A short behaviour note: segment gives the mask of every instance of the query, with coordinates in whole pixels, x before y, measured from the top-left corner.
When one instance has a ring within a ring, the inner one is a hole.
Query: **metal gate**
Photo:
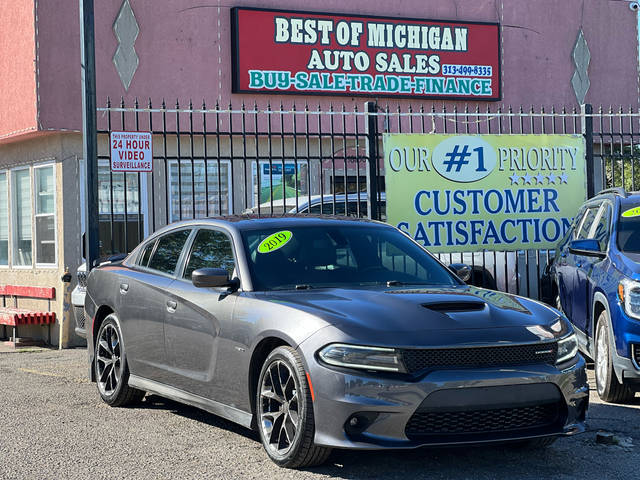
[[[167,106],[165,102],[140,106],[137,101],[132,105],[119,104],[98,108],[98,162],[100,245],[100,256],[129,251],[150,233],[174,221],[220,215],[247,213],[259,216],[302,213],[349,215],[385,219],[386,202],[382,153],[382,133],[537,134],[584,134],[587,141],[587,171],[589,196],[605,187],[624,186],[634,190],[640,182],[640,168],[638,150],[638,113],[608,110],[593,113],[589,104],[580,111],[513,108],[468,106],[440,107],[409,106],[405,109],[367,102],[363,107],[327,104],[250,105],[208,105]],[[444,263],[465,262],[473,266],[472,283],[538,299],[548,286],[541,283],[544,270],[554,252],[543,250],[513,250],[515,251],[439,254]],[[150,131],[153,135],[154,166],[152,173],[115,173],[109,167],[109,135],[110,131]]]

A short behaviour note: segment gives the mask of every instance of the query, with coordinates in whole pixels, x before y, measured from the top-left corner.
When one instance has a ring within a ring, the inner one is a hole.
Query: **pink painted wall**
[[[34,131],[37,127],[37,112],[35,40],[34,4],[32,0],[13,0],[10,8],[3,8],[0,17],[0,140]]]
[[[494,0],[424,1],[373,2],[369,0],[324,0],[319,9],[318,2],[307,0],[255,0],[243,2],[242,6],[438,19],[499,22],[502,26],[503,94],[502,105],[572,106],[577,103],[570,84],[574,67],[570,55],[581,26],[591,51],[589,74],[592,84],[585,101],[595,104],[637,106],[639,102],[637,18],[625,1],[580,0],[511,0],[507,2]],[[175,0],[168,2],[153,0],[130,0],[140,27],[136,48],[140,62],[128,92],[124,90],[111,59],[118,45],[111,29],[122,0],[96,1],[96,24],[98,105],[104,105],[107,95],[118,102],[121,95],[130,103],[136,95],[144,104],[150,96],[156,107],[164,97],[171,107],[178,98],[185,107],[190,97],[198,107],[204,98],[211,107],[218,98],[222,104],[258,101],[259,105],[297,102],[304,103],[305,96],[231,95],[230,7],[213,1],[208,4],[192,0]],[[56,2],[37,0],[39,53],[40,119],[43,129],[81,129],[78,7],[76,1]],[[323,102],[351,102],[361,105],[366,99],[342,97],[314,97]],[[21,77],[28,77],[28,62],[21,58],[14,68]],[[26,36],[23,30],[12,29],[12,38]],[[0,131],[8,131],[6,120],[0,124]],[[21,0],[19,4],[22,9],[28,2]],[[25,88],[22,82],[15,88]]]

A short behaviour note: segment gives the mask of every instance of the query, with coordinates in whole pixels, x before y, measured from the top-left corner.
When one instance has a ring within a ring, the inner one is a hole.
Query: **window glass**
[[[32,233],[31,229],[32,225],[31,190],[30,173],[29,169],[20,169],[12,172],[13,206],[13,211],[12,222],[14,230],[13,257],[13,264],[17,266],[23,266],[32,265]]]
[[[625,216],[624,213],[628,211],[639,207],[637,200],[627,200],[620,205],[620,213],[618,217],[616,231],[617,229],[617,244],[619,249],[626,253],[640,254],[640,216],[633,215],[633,211]]]
[[[206,166],[206,176],[207,180],[205,186],[205,164],[203,160],[197,161],[181,161],[179,171],[177,161],[169,162],[170,190],[170,222],[177,221],[182,219],[201,218],[207,216],[207,204],[209,215],[230,214],[229,198],[230,168],[228,161],[220,161],[220,176],[218,172],[218,161],[208,160]]]
[[[145,246],[143,251],[138,262],[138,265],[143,266],[147,266],[152,252],[156,242],[154,241],[155,242],[151,242]]]
[[[184,275],[185,278],[190,278],[193,271],[200,268],[222,268],[226,270],[231,277],[235,266],[231,241],[224,233],[212,230],[200,230],[197,234],[192,249],[191,253]]]
[[[607,249],[609,236],[610,207],[608,204],[604,204],[604,209],[597,223],[592,228],[592,232],[590,237],[598,241],[601,251],[605,251]]]
[[[170,274],[174,273],[181,253],[187,239],[191,230],[180,230],[180,231],[169,233],[159,238],[156,249],[148,264],[149,268],[165,273]]]
[[[243,231],[243,237],[255,290],[292,289],[300,285],[316,288],[324,287],[385,285],[391,281],[408,284],[438,286],[460,285],[454,275],[437,262],[433,257],[403,234],[394,229],[376,226],[290,226],[285,229],[266,229]],[[291,233],[290,238],[279,248],[261,252],[259,247],[266,238],[283,230]]]
[[[9,227],[9,220],[8,216],[9,212],[8,201],[8,191],[7,172],[1,172],[0,175],[0,265],[8,265],[8,249]]]
[[[575,239],[587,239],[590,231],[591,226],[595,218],[600,206],[600,205],[588,208],[583,219],[579,225],[579,230],[577,231]]]
[[[36,238],[36,263],[41,264],[56,264],[55,237],[55,194],[54,165],[34,169],[35,181],[35,194],[36,198],[35,205],[36,209],[35,216]]]

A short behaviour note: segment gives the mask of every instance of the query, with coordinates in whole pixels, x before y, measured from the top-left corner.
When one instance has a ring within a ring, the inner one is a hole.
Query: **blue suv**
[[[594,361],[597,392],[603,401],[623,403],[631,400],[640,388],[640,192],[628,193],[623,189],[617,188],[603,191],[582,206],[575,217],[571,227],[556,249],[556,254],[548,273],[553,283],[552,289],[556,307],[564,312],[575,328],[580,350]]]

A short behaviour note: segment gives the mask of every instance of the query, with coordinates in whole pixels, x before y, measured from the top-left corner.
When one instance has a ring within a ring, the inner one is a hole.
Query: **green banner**
[[[428,134],[384,134],[385,167],[388,222],[398,227],[433,252],[470,252],[484,250],[552,249],[564,235],[579,207],[586,199],[585,143],[582,135],[450,135]]]

